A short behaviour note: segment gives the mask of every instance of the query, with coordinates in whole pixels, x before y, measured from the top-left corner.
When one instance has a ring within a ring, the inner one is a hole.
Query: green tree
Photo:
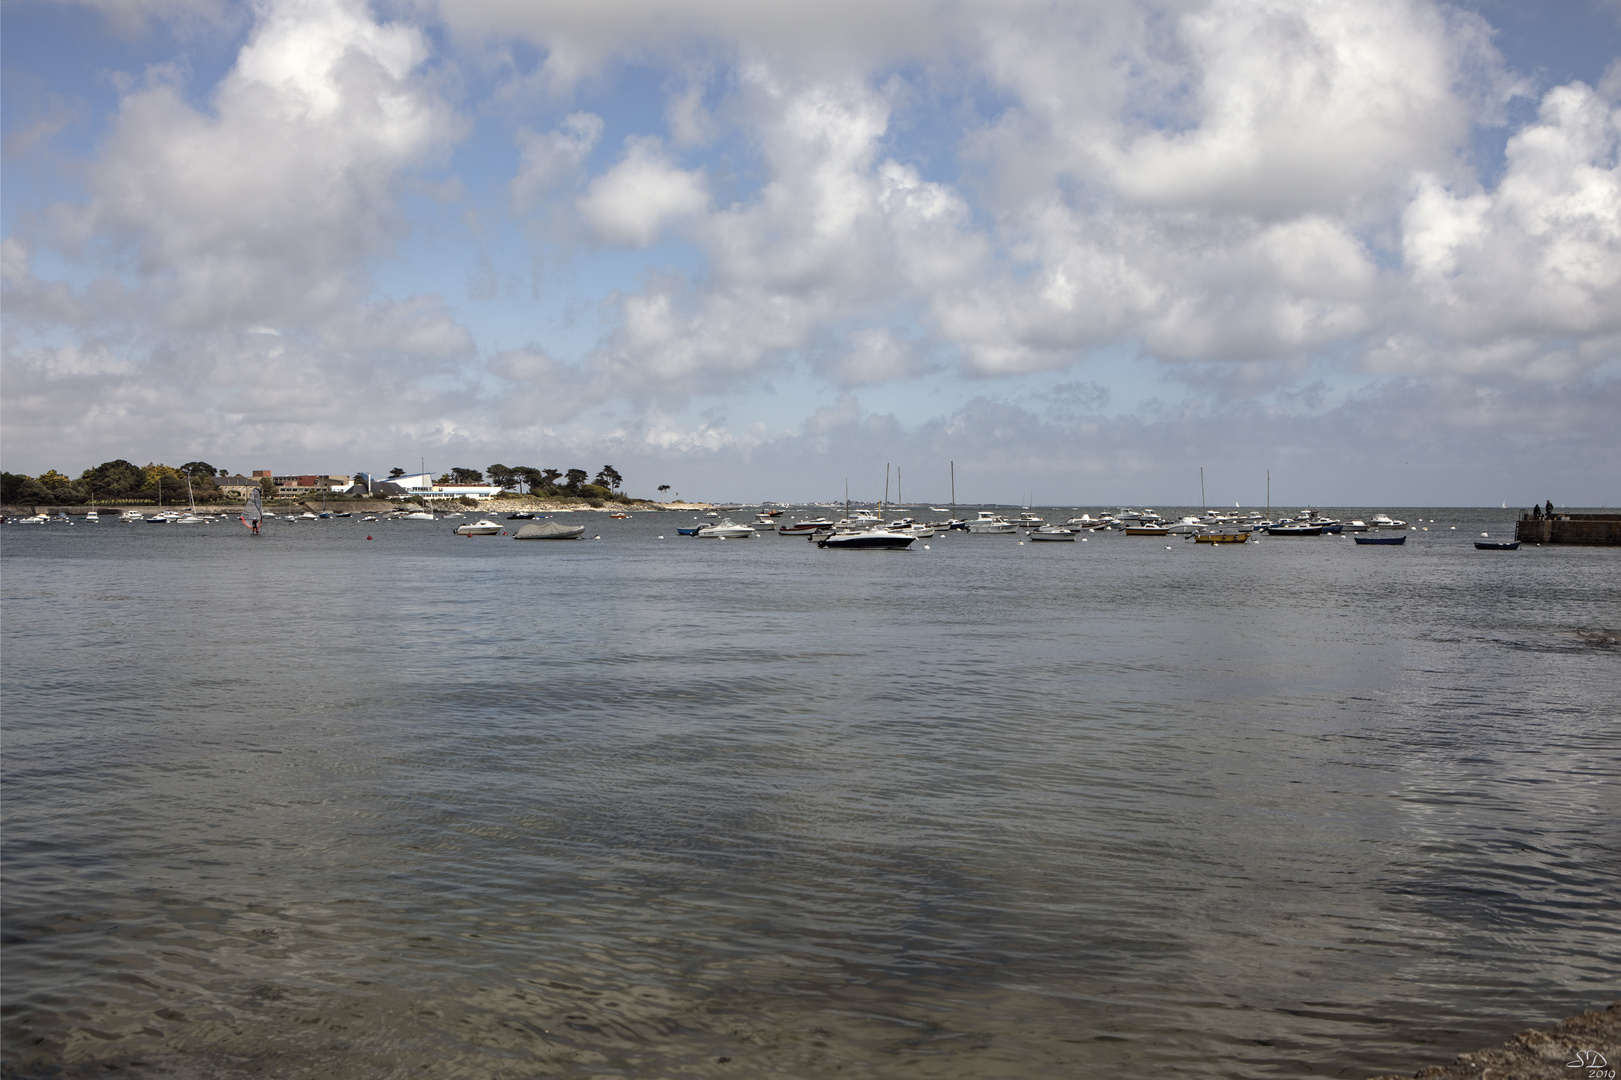
[[[146,477],[143,470],[129,461],[122,459],[114,459],[82,472],[80,479],[85,482],[96,497],[115,498],[134,497],[145,485]]]
[[[452,469],[450,474],[452,478],[451,483],[460,486],[467,486],[482,485],[484,478],[483,472],[476,470],[456,467]]]
[[[594,484],[616,490],[621,486],[623,478],[619,472],[610,465],[604,465],[602,469],[593,480]]]
[[[134,493],[135,497],[156,501],[160,499],[167,505],[183,502],[186,496],[186,476],[178,470],[166,465],[149,463],[143,470],[144,480],[142,487]]]
[[[586,471],[578,468],[572,468],[566,472],[563,488],[572,495],[577,495],[582,485],[588,481],[589,475]]]
[[[502,464],[493,464],[487,467],[486,472],[491,483],[504,489],[511,488],[518,480],[512,468]]]
[[[23,476],[16,494],[16,502],[31,505],[41,504],[46,505],[54,505],[56,501],[55,494],[36,478]]]
[[[18,501],[18,494],[21,489],[23,482],[32,478],[22,474],[14,474],[7,472],[0,472],[0,503],[11,504]]]
[[[403,477],[405,474],[405,469],[398,467],[393,467],[388,474],[388,479],[392,480],[396,478]]]
[[[658,492],[662,494],[671,491],[671,485],[664,484],[657,487]]]
[[[277,492],[276,486],[272,478],[268,477],[261,477],[259,483],[260,492],[263,500],[271,500],[276,496]]]
[[[564,476],[560,470],[549,468],[539,471],[540,484],[545,493],[554,495],[558,493],[557,482]]]

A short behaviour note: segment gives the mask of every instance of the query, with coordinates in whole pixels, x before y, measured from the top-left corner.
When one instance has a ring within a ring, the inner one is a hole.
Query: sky
[[[1618,505],[1621,489],[1621,1],[1147,0],[550,0],[261,0],[9,0],[1,10],[0,462],[8,472],[79,471],[113,458],[304,474],[518,465],[619,469],[632,495],[762,501],[878,498],[891,468],[909,499],[958,502],[1198,505],[1244,503],[1284,506]]]

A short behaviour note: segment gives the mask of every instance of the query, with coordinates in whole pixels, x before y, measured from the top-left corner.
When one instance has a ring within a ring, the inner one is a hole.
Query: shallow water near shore
[[[4,817],[4,1075],[77,1077],[115,1063],[125,1076],[295,1077],[1038,1076],[1356,1077],[1415,1068],[1615,998],[1621,969],[1621,551],[1560,547],[1478,553],[1471,540],[1512,534],[1512,510],[1392,510],[1415,524],[1403,548],[1353,547],[1349,538],[1275,538],[1227,547],[1103,533],[1069,545],[956,533],[897,552],[828,552],[793,537],[707,542],[675,535],[692,514],[567,515],[601,540],[542,544],[452,537],[449,522],[275,522],[257,539],[238,526],[11,526],[0,530]]]

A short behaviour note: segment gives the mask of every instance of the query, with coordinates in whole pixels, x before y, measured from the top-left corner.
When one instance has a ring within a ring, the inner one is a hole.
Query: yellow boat
[[[1244,543],[1249,539],[1249,533],[1242,531],[1234,530],[1199,533],[1194,536],[1195,541],[1201,543]]]

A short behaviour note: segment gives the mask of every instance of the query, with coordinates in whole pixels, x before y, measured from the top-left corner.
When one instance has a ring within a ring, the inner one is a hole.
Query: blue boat
[[[1476,541],[1474,545],[1477,550],[1518,550],[1521,541],[1515,540],[1513,541]]]
[[[1405,533],[1398,535],[1371,535],[1367,536],[1353,535],[1354,542],[1358,545],[1370,545],[1395,546],[1404,544],[1407,537]]]

